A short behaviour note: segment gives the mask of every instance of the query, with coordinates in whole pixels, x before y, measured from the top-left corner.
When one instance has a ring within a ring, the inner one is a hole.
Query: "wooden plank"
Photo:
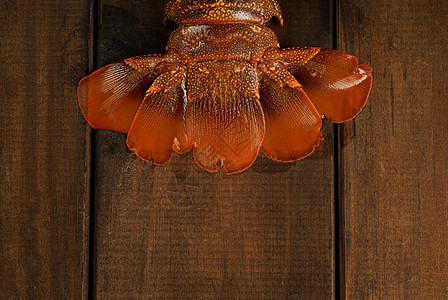
[[[94,296],[98,298],[169,298],[174,299],[219,298],[332,298],[334,293],[333,176],[333,127],[326,122],[324,130],[326,139],[312,157],[293,164],[276,163],[261,155],[249,170],[239,175],[210,174],[198,168],[189,153],[173,157],[165,167],[154,167],[136,158],[125,146],[125,135],[106,131],[96,131],[95,242],[95,279]],[[168,33],[161,25],[164,1],[121,1],[102,0],[99,49],[99,65],[135,55],[147,53],[163,53]],[[286,29],[281,32],[283,45],[312,45],[331,46],[330,5],[328,1],[288,1],[281,1],[285,14]]]
[[[342,49],[355,53],[374,68],[374,85],[370,101],[366,108],[355,121],[344,126],[342,132],[342,185],[343,205],[345,217],[343,242],[345,247],[346,297],[352,299],[448,299],[448,182],[446,170],[448,163],[448,126],[445,120],[448,110],[447,100],[448,62],[446,58],[448,50],[448,2],[444,0],[384,0],[374,1],[342,0],[339,9],[339,37]]]
[[[89,144],[87,128],[77,106],[76,93],[77,81],[84,75],[88,65],[89,13],[89,0],[76,0],[59,2],[51,1],[2,1],[0,5],[0,51],[2,59],[0,66],[0,76],[2,80],[0,122],[0,298],[11,299],[79,299],[87,296],[88,258],[88,160]]]

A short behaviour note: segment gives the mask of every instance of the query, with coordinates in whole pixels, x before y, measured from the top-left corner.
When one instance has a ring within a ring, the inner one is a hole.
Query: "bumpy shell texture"
[[[275,16],[282,24],[283,21],[279,4],[274,0],[197,0],[171,0],[166,4],[165,18],[173,21],[179,24],[201,24],[226,21],[227,22],[253,22],[261,24],[265,24]]]
[[[286,162],[298,160],[311,154],[323,138],[321,131],[323,117],[338,123],[347,121],[355,117],[365,105],[372,85],[371,67],[360,65],[355,57],[336,50],[313,47],[297,47],[280,49],[276,36],[265,24],[274,17],[283,22],[279,4],[274,0],[172,0],[167,3],[165,20],[176,22],[180,27],[170,35],[166,54],[143,55],[107,65],[80,80],[78,91],[78,103],[87,121],[93,128],[111,130],[127,133],[127,145],[139,158],[157,165],[166,165],[173,152],[181,153],[190,150],[198,166],[210,172],[218,171],[220,167],[228,174],[238,173],[250,167],[257,157],[260,150],[270,159]]]

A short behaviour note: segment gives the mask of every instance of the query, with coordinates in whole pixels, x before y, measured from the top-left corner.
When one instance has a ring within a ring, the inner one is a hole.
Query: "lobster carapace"
[[[192,151],[197,165],[209,171],[216,171],[219,165],[229,174],[243,171],[254,162],[260,149],[271,159],[282,161],[293,161],[310,155],[323,137],[320,131],[323,115],[332,122],[343,122],[356,116],[365,105],[372,84],[371,69],[364,65],[359,65],[355,57],[335,50],[307,47],[280,49],[276,36],[266,25],[273,17],[283,24],[280,8],[276,0],[170,0],[166,7],[165,22],[174,22],[180,26],[170,36],[165,54],[143,55],[107,65],[81,80],[78,89],[78,101],[85,118],[93,128],[107,129],[127,133],[127,145],[138,157],[161,166],[168,161],[173,150],[177,152]]]

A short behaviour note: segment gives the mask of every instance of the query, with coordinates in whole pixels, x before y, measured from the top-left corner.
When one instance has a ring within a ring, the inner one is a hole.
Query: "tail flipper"
[[[253,163],[257,156],[264,136],[265,128],[262,108],[259,99],[257,74],[255,68],[247,62],[235,60],[211,61],[197,63],[190,69],[187,77],[188,101],[185,119],[189,144],[198,165],[211,172],[217,171],[219,164],[227,174],[240,172],[246,169]]]

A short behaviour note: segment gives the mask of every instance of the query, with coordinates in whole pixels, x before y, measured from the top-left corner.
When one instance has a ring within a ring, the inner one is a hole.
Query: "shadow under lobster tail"
[[[227,174],[239,173],[250,167],[257,157],[265,132],[265,126],[262,108],[259,99],[257,74],[255,69],[249,62],[234,60],[224,60],[220,61],[208,61],[196,63],[188,72],[187,79],[188,101],[185,118],[187,135],[190,148],[198,165],[208,171],[213,172],[217,171],[219,164]]]

